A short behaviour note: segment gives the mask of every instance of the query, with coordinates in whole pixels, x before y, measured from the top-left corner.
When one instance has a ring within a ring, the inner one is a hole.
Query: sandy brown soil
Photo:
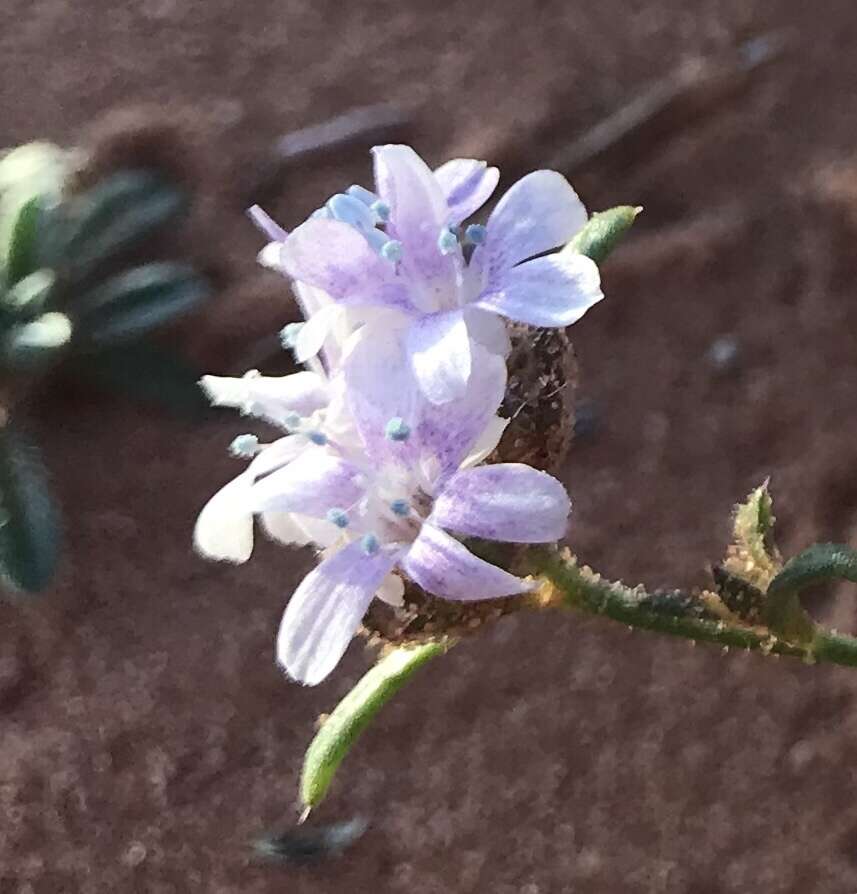
[[[352,755],[318,820],[369,815],[372,829],[346,857],[311,870],[258,863],[246,843],[264,831],[290,825],[301,757],[317,714],[331,707],[367,664],[357,646],[331,681],[311,691],[286,683],[272,663],[272,639],[284,601],[310,559],[262,544],[250,565],[235,570],[204,563],[189,549],[193,518],[206,497],[235,470],[222,449],[243,424],[228,413],[200,427],[102,399],[34,403],[30,423],[43,436],[67,512],[67,553],[57,585],[42,601],[0,606],[0,892],[496,892],[500,894],[643,892],[849,892],[857,890],[855,673],[716,651],[578,618],[514,617],[430,668],[388,709]],[[192,338],[213,372],[240,360],[237,346],[273,328],[291,313],[285,289],[253,266],[256,238],[241,216],[242,185],[275,136],[361,104],[388,98],[413,111],[419,147],[432,160],[465,153],[531,167],[684,58],[721,51],[757,30],[792,27],[791,55],[727,108],[660,145],[610,179],[593,169],[577,183],[591,207],[639,201],[648,212],[605,274],[609,298],[574,329],[586,398],[599,410],[598,425],[574,448],[565,477],[575,499],[574,548],[603,571],[657,585],[699,584],[725,544],[730,504],[771,473],[786,553],[817,539],[857,538],[857,302],[855,298],[857,13],[851,2],[746,1],[471,4],[141,0],[139,4],[6,0],[0,13],[0,131],[4,145],[42,135],[70,142],[102,112],[121,103],[153,102],[186,119],[213,161],[206,200],[219,254],[234,283]],[[288,226],[338,186],[367,177],[368,159],[358,153],[295,173],[271,208]],[[817,609],[831,624],[854,629],[853,591],[818,599]],[[734,366],[718,371],[708,352],[720,335],[738,340]]]

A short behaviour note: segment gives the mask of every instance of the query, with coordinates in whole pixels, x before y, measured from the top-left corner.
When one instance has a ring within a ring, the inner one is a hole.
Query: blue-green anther
[[[388,240],[381,249],[380,253],[382,257],[389,261],[394,262],[401,260],[403,249],[402,243],[397,240]]]
[[[327,207],[334,219],[351,225],[361,230],[368,230],[374,227],[375,217],[365,203],[350,195],[341,193],[333,196],[327,203]]]
[[[285,428],[289,431],[293,433],[299,430],[302,424],[302,418],[297,412],[290,412],[285,417],[283,421]]]
[[[385,427],[385,434],[388,439],[392,441],[399,442],[407,441],[411,433],[411,428],[404,420],[399,417],[393,417],[387,423]]]
[[[378,200],[377,195],[364,187],[355,184],[351,186],[346,190],[346,194],[360,201],[369,207]]]
[[[375,216],[377,221],[383,223],[388,221],[390,216],[390,209],[388,205],[382,201],[379,200],[372,203],[369,207]]]
[[[470,224],[465,231],[465,237],[467,241],[475,245],[480,245],[484,243],[487,235],[487,230],[485,226],[480,224]]]
[[[395,499],[390,504],[390,508],[394,514],[400,517],[405,517],[409,515],[411,506],[406,499]]]
[[[339,528],[343,529],[347,527],[349,523],[349,518],[347,514],[343,509],[337,508],[331,508],[326,514],[326,519]]]
[[[258,437],[252,434],[243,434],[236,437],[229,446],[229,452],[233,457],[240,458],[252,458],[259,452],[259,444]]]
[[[307,434],[310,441],[316,445],[323,446],[327,444],[328,440],[327,436],[322,432],[318,431],[314,431]]]
[[[380,542],[374,533],[367,533],[361,540],[361,545],[363,552],[368,556],[376,555],[380,549]]]
[[[437,242],[439,251],[444,255],[450,254],[455,250],[458,245],[458,239],[456,233],[452,231],[449,227],[445,227],[439,234]]]

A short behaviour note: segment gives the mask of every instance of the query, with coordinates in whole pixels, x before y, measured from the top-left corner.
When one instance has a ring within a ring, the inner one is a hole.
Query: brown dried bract
[[[571,342],[564,329],[541,329],[520,324],[511,324],[512,349],[508,362],[509,375],[506,394],[499,413],[510,421],[498,446],[488,459],[488,463],[519,462],[550,472],[558,471],[567,453],[573,435],[575,390],[577,379],[577,366]],[[396,645],[448,638],[457,639],[477,632],[486,624],[531,605],[531,601],[524,596],[466,602],[454,602],[433,597],[405,577],[404,608],[394,608],[375,599],[364,619],[364,633],[372,644]],[[467,545],[483,558],[514,573],[524,573],[521,564],[523,545],[474,542]]]

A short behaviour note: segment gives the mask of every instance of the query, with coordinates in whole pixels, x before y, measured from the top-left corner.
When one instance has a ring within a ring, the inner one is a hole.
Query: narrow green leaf
[[[35,194],[21,206],[11,227],[6,247],[5,266],[7,287],[13,286],[25,277],[34,272],[39,267],[39,250],[40,222],[43,216],[43,197]]]
[[[68,317],[61,313],[50,312],[30,322],[17,327],[8,333],[2,344],[2,361],[5,368],[20,371],[41,371],[58,359],[62,351],[70,341],[72,333],[72,324]]]
[[[115,275],[82,296],[73,306],[79,344],[89,348],[106,346],[119,341],[135,339],[152,329],[166,323],[195,308],[209,293],[208,285],[190,265],[172,263],[153,263]]]
[[[305,806],[312,807],[318,805],[324,797],[335,773],[357,739],[381,709],[421,666],[446,650],[447,646],[439,643],[428,643],[412,647],[400,647],[388,653],[371,670],[367,672],[324,722],[306,752],[301,779],[300,795]]]
[[[773,579],[768,589],[769,596],[789,590],[799,592],[809,586],[827,580],[841,579],[857,582],[857,551],[846,544],[814,544],[787,562],[780,573]]]
[[[88,192],[68,202],[63,209],[69,222],[64,251],[66,262],[63,271],[65,279],[71,283],[81,283],[98,267],[122,252],[129,250],[176,219],[187,207],[187,196],[181,189],[168,183],[156,172],[143,170],[130,170],[116,173],[95,186]]]
[[[69,370],[80,379],[94,386],[126,397],[161,406],[181,417],[199,418],[209,411],[210,406],[198,384],[201,374],[173,352],[143,341],[70,358]]]
[[[588,222],[563,251],[583,254],[600,264],[607,258],[633,223],[641,211],[642,207],[619,206],[593,214]]]
[[[53,575],[58,560],[60,540],[59,515],[48,485],[47,476],[39,450],[8,422],[0,431],[0,568],[8,582],[14,587],[30,592],[37,592],[45,588]]]
[[[0,263],[3,267],[7,283],[12,283],[43,264],[35,259],[41,256],[41,244],[47,209],[52,207],[59,201],[69,167],[74,163],[74,153],[48,143],[37,142],[23,145],[8,152],[0,158]],[[41,214],[36,214],[36,204],[41,208]]]

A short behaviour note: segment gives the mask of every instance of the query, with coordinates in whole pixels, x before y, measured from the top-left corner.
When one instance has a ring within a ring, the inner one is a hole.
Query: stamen
[[[339,508],[332,508],[326,513],[327,520],[339,528],[343,529],[347,527],[349,523],[349,518],[346,512]]]
[[[370,206],[378,200],[377,195],[362,186],[356,184],[351,186],[346,190],[346,194],[360,201],[365,205]]]
[[[397,240],[388,240],[381,249],[381,255],[387,260],[393,262],[397,262],[401,259],[403,250],[402,243]]]
[[[228,449],[231,456],[238,458],[243,458],[248,459],[253,457],[260,451],[258,437],[252,434],[243,434],[238,436],[233,440]]]
[[[327,444],[328,440],[327,436],[322,432],[318,431],[314,431],[307,434],[308,439],[313,443],[320,446],[323,446]]]
[[[384,248],[390,241],[386,234],[377,229],[373,228],[363,234],[370,245],[378,254],[382,254]]]
[[[283,327],[279,334],[281,344],[284,349],[292,349],[295,347],[298,335],[305,324],[300,322],[294,322]]]
[[[298,432],[302,425],[302,418],[297,412],[290,412],[284,417],[283,424],[287,430],[293,433]]]
[[[471,243],[475,245],[480,245],[484,243],[487,235],[487,229],[484,225],[478,224],[470,224],[465,231],[465,238]]]
[[[387,423],[385,427],[385,433],[387,438],[392,441],[399,442],[407,441],[411,433],[411,428],[401,417],[393,417]]]
[[[252,223],[272,242],[280,243],[286,240],[288,233],[281,227],[258,205],[252,205],[246,212]]]
[[[444,255],[449,255],[458,247],[458,239],[456,233],[447,226],[439,234],[437,242],[439,251]]]
[[[344,194],[336,194],[328,201],[327,206],[334,219],[347,223],[361,230],[368,230],[373,228],[375,223],[375,217],[365,203],[350,195]]]
[[[390,504],[390,508],[394,514],[400,517],[405,517],[410,514],[411,509],[410,505],[406,499],[395,499]]]
[[[380,543],[377,537],[374,533],[368,533],[361,539],[361,546],[364,553],[368,556],[376,555],[380,548]]]
[[[375,216],[377,221],[383,223],[388,222],[390,215],[390,209],[388,205],[382,201],[379,200],[374,202],[369,206],[371,211]]]

